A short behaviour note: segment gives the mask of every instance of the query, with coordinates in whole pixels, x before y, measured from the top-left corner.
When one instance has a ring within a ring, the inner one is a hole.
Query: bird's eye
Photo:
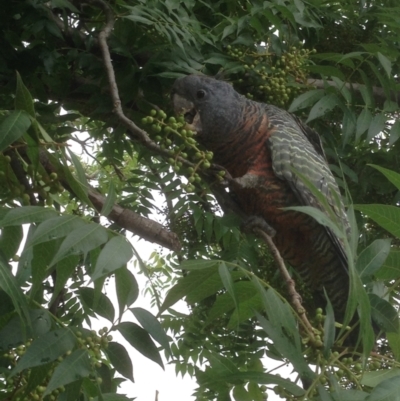
[[[198,90],[196,94],[196,97],[199,99],[205,98],[204,97],[206,93],[204,90]]]

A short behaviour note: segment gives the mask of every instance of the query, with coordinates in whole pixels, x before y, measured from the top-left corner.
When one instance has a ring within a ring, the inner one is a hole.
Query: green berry
[[[153,108],[150,112],[150,116],[156,117],[155,116],[157,115],[157,111],[154,109]]]

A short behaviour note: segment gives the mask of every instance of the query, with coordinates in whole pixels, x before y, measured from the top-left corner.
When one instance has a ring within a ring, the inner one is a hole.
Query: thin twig
[[[295,288],[295,281],[291,277],[285,265],[284,261],[272,239],[269,235],[259,228],[255,228],[254,231],[266,244],[269,248],[281,274],[284,279],[287,286],[290,297],[291,302],[299,316],[307,331],[310,336],[311,342],[315,341],[314,335],[314,331],[312,326],[307,318],[305,310],[301,303],[301,297]]]
[[[99,46],[101,50],[104,64],[109,84],[110,93],[114,107],[113,111],[121,123],[134,135],[134,139],[138,140],[147,148],[165,157],[170,157],[170,152],[161,148],[158,144],[151,140],[147,132],[138,127],[137,125],[124,114],[114,71],[112,63],[110,51],[107,42],[107,40],[114,26],[114,18],[113,13],[109,5],[104,0],[89,0],[87,1],[93,4],[97,4],[104,9],[106,17],[106,23],[99,33],[98,38]],[[195,165],[184,158],[177,156],[176,159],[187,166],[193,167]]]

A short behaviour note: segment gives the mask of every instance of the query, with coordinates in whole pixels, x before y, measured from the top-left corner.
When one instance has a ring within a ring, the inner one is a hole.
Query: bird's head
[[[205,144],[222,143],[227,140],[230,134],[236,127],[236,123],[240,116],[241,104],[244,98],[236,92],[231,85],[225,82],[204,76],[194,75],[189,75],[176,80],[172,88],[171,94],[174,110],[176,114],[183,114],[189,128],[196,132],[199,136],[199,140]]]

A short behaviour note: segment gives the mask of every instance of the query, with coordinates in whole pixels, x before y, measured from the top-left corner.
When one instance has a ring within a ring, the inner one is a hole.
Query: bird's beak
[[[175,114],[179,115],[183,115],[186,122],[186,128],[196,132],[197,133],[201,133],[201,126],[200,115],[196,109],[194,104],[190,101],[183,97],[175,93],[172,97],[172,101]]]

